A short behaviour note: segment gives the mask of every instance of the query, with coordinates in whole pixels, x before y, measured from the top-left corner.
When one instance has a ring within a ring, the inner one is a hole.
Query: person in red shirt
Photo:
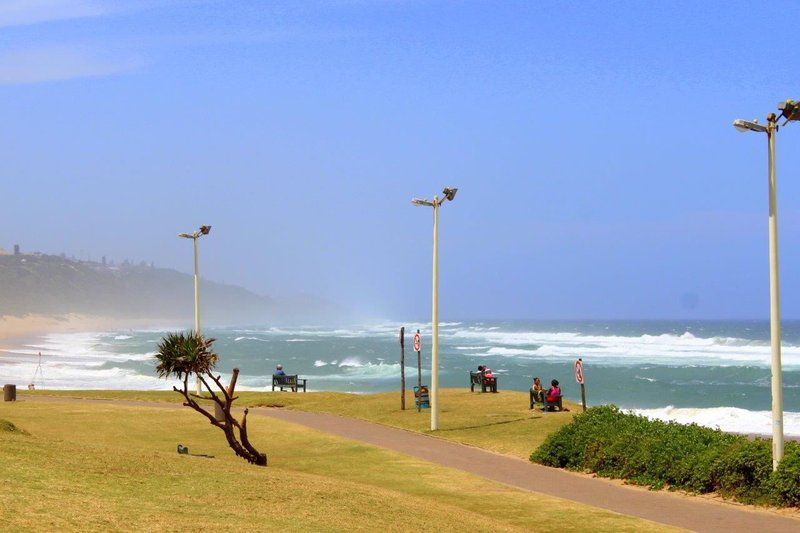
[[[558,380],[554,379],[551,382],[551,387],[547,390],[546,395],[546,402],[554,404],[558,406],[559,412],[564,410],[562,403],[562,395]]]

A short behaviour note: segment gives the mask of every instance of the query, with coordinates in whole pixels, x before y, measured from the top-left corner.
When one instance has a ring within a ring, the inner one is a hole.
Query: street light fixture
[[[437,195],[431,200],[416,198],[412,199],[413,205],[432,207],[434,216],[433,229],[433,263],[432,286],[432,336],[431,363],[432,367],[431,374],[431,430],[437,430],[439,414],[438,395],[438,215],[439,207],[446,201],[452,201],[455,197],[457,189],[448,187],[443,189],[443,198],[439,199]]]
[[[758,132],[766,132],[767,128],[763,125],[759,124],[757,119],[752,120],[754,121],[749,121],[741,119],[738,119],[734,121],[733,125],[738,131],[743,132],[751,131]]]
[[[768,146],[769,221],[770,308],[771,368],[772,422],[773,431],[772,444],[773,471],[776,469],[784,454],[783,409],[781,354],[780,305],[777,217],[777,203],[775,161],[775,138],[779,128],[776,113],[768,113],[766,126],[759,124],[757,120],[749,121],[738,119],[733,124],[736,129],[743,132],[750,131],[767,134]],[[800,119],[800,110],[796,101],[787,100],[778,104],[778,108],[786,122]]]
[[[179,233],[179,237],[193,240],[194,248],[194,314],[195,330],[196,334],[201,334],[199,307],[199,274],[198,251],[198,240],[201,236],[208,235],[211,229],[210,225],[202,225],[199,229],[192,233]],[[196,381],[196,393],[201,395],[201,383],[199,375]]]

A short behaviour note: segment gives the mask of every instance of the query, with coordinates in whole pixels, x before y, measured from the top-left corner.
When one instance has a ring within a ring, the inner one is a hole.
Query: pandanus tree
[[[234,396],[234,390],[239,370],[235,369],[230,383],[227,389],[223,384],[219,375],[213,373],[219,357],[213,350],[214,339],[203,337],[200,333],[170,333],[161,340],[156,355],[156,370],[160,377],[176,377],[181,383],[181,387],[173,386],[173,390],[184,396],[184,406],[190,407],[205,416],[211,424],[223,431],[229,445],[237,455],[254,464],[262,466],[267,466],[267,456],[254,448],[248,439],[247,426],[248,409],[244,409],[241,422],[234,417],[231,412],[233,402],[238,398]],[[209,394],[208,398],[189,392],[189,377],[193,374],[198,377]],[[214,404],[213,414],[197,401],[211,398]]]

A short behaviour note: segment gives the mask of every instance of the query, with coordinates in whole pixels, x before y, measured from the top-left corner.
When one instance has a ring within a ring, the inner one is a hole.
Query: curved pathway
[[[752,510],[731,504],[714,502],[661,491],[654,492],[621,485],[607,480],[580,475],[563,470],[534,464],[523,460],[409,431],[342,416],[273,408],[252,408],[250,413],[267,416],[389,449],[516,487],[666,524],[701,532],[743,531],[800,532],[800,520],[765,511]]]

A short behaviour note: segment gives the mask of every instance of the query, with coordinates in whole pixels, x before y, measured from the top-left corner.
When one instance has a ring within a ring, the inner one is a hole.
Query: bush
[[[774,472],[770,481],[770,493],[773,502],[779,505],[790,506],[800,506],[800,444],[793,442],[787,443],[784,457],[779,464],[778,469]]]
[[[671,487],[701,493],[713,492],[748,503],[773,503],[781,505],[798,505],[800,501],[800,446],[789,442],[786,456],[777,472],[772,474],[771,442],[761,439],[751,441],[744,437],[700,426],[650,420],[645,417],[622,412],[616,406],[600,406],[576,416],[572,422],[550,436],[531,456],[531,460],[545,465],[595,473],[604,477],[623,479],[653,488]]]

